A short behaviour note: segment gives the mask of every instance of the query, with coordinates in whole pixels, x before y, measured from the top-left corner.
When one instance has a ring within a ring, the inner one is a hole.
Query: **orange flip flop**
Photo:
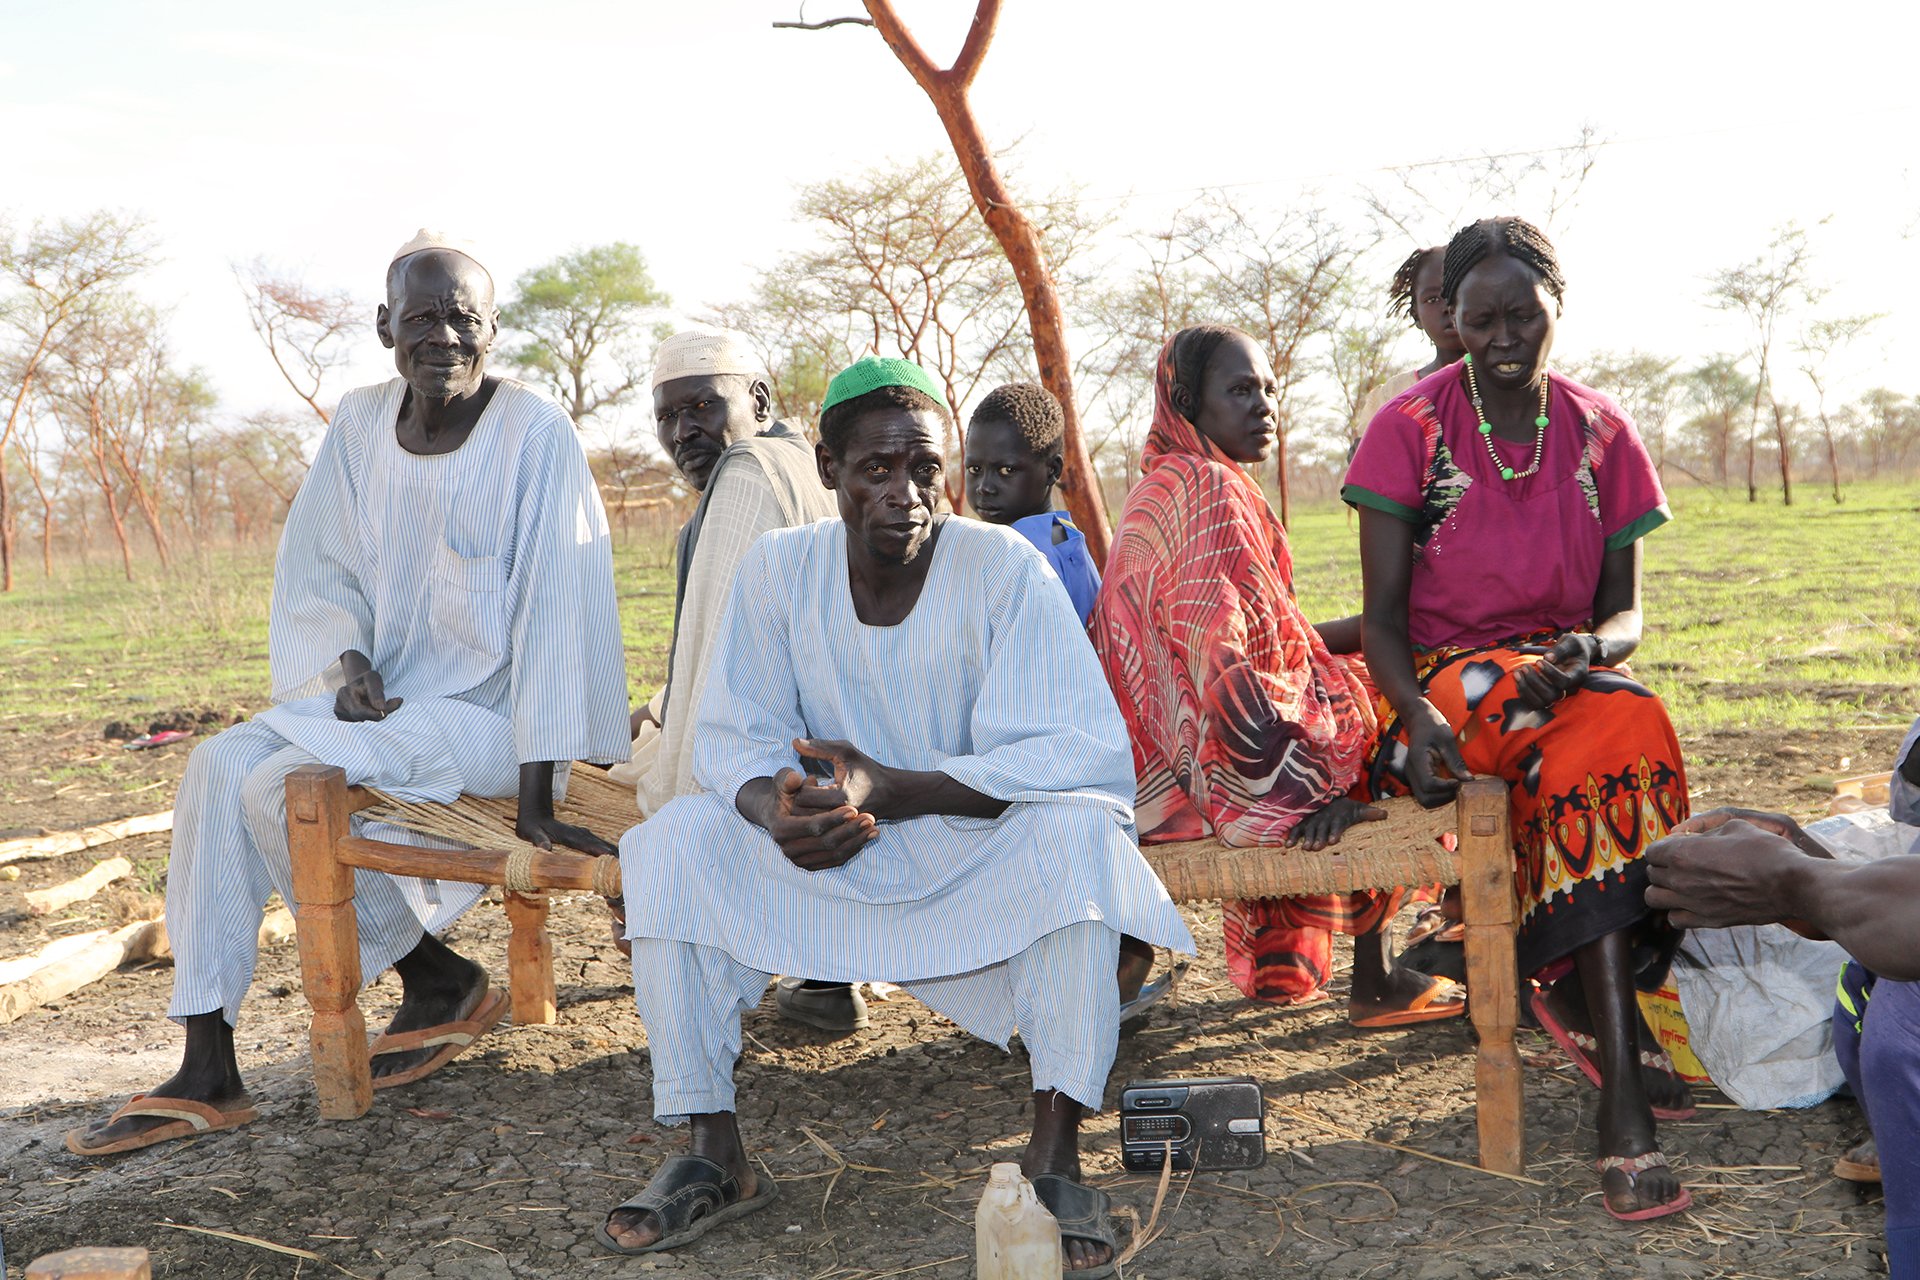
[[[141,1133],[106,1143],[88,1145],[85,1140],[89,1130],[84,1126],[69,1131],[64,1138],[69,1151],[81,1156],[100,1156],[135,1150],[165,1142],[238,1127],[258,1118],[258,1109],[252,1106],[226,1112],[200,1101],[137,1093],[110,1117],[109,1123],[132,1117],[155,1117],[172,1119],[173,1123],[160,1125]]]
[[[1350,1024],[1359,1029],[1388,1029],[1437,1021],[1460,1016],[1466,1012],[1466,987],[1445,977],[1434,976],[1429,986],[1405,1008],[1362,1018],[1349,1016]]]
[[[501,1021],[509,1007],[506,997],[498,992],[486,991],[472,1014],[467,1019],[401,1033],[383,1033],[374,1040],[369,1049],[370,1058],[431,1048],[438,1049],[429,1059],[405,1071],[386,1076],[375,1076],[372,1082],[374,1089],[392,1088],[415,1082],[433,1073],[457,1057]]]

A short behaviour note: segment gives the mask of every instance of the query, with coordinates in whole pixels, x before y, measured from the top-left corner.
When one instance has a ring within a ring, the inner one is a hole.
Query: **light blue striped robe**
[[[880,979],[904,983],[966,973],[1005,962],[1056,929],[1091,920],[1162,946],[1192,951],[1190,932],[1137,847],[1131,818],[1135,783],[1126,729],[1070,602],[1039,551],[1009,529],[947,518],[921,595],[910,615],[895,627],[869,627],[857,619],[848,585],[845,524],[835,520],[766,534],[745,555],[715,644],[711,674],[695,730],[695,775],[705,793],[674,799],[622,841],[630,935],[718,948],[752,970],[845,981]],[[940,770],[985,795],[1015,802],[997,819],[930,816],[884,824],[878,837],[842,868],[812,873],[792,866],[765,832],[736,813],[733,800],[744,783],[800,764],[791,744],[795,737],[846,739],[882,763],[914,770]]]
[[[522,384],[502,379],[469,438],[452,453],[427,458],[400,448],[394,427],[407,385],[398,378],[345,395],[290,511],[276,565],[268,644],[276,705],[195,748],[177,802],[166,917],[176,957],[174,1017],[224,1009],[231,1022],[250,979],[260,908],[273,889],[292,900],[282,800],[284,774],[314,760],[343,767],[350,784],[372,784],[404,797],[446,802],[463,793],[515,795],[521,762],[626,759],[629,743],[624,662],[605,512],[572,424],[558,403]],[[479,897],[480,887],[399,879],[362,871],[357,876],[363,974],[369,980],[419,941],[422,926],[440,928]],[[367,654],[400,708],[377,723],[340,722],[322,674],[349,647]],[[424,843],[371,827],[367,833]]]

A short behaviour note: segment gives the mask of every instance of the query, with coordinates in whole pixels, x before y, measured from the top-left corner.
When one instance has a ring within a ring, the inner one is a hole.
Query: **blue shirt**
[[[1065,588],[1083,626],[1088,622],[1101,582],[1100,575],[1091,560],[1084,536],[1075,526],[1067,513],[1055,511],[1042,513],[1015,521],[1009,527],[1024,536],[1045,555]],[[1056,528],[1064,531],[1065,538],[1056,542],[1054,534]]]

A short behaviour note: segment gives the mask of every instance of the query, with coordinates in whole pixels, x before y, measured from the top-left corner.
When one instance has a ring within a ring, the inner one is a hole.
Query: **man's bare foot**
[[[253,1105],[242,1081],[234,1054],[233,1030],[225,1021],[222,1011],[186,1017],[187,1046],[179,1072],[145,1093],[152,1097],[182,1099],[205,1103],[223,1111],[232,1111]],[[158,1127],[179,1123],[176,1117],[130,1116],[116,1122],[100,1120],[86,1127],[87,1146],[102,1146],[143,1134]]]
[[[1596,1043],[1588,1005],[1579,976],[1576,971],[1560,979],[1545,993],[1549,1009],[1562,1026],[1591,1043]],[[1689,1084],[1675,1073],[1643,1064],[1640,1069],[1641,1085],[1651,1107],[1670,1113],[1684,1112],[1693,1107],[1694,1101]],[[1634,1021],[1638,1051],[1652,1053],[1659,1050],[1657,1038],[1636,1008]],[[1600,1058],[1597,1050],[1589,1050],[1589,1058],[1598,1070]],[[1602,1154],[1636,1155],[1641,1153],[1607,1151]]]
[[[1391,949],[1390,926],[1383,923],[1379,928],[1355,935],[1352,984],[1349,1000],[1349,1020],[1362,1028],[1384,1028],[1439,1020],[1460,1015],[1465,1009],[1466,989],[1451,980],[1429,976],[1395,964]]]
[[[1020,1162],[1023,1176],[1031,1180],[1043,1174],[1058,1174],[1078,1184],[1082,1176],[1078,1147],[1078,1132],[1083,1110],[1081,1104],[1056,1091],[1048,1090],[1033,1093],[1034,1126],[1031,1138]],[[1103,1243],[1062,1235],[1064,1269],[1068,1275],[1106,1265],[1113,1256],[1113,1248]]]
[[[709,1160],[725,1169],[735,1181],[736,1195],[725,1203],[733,1204],[758,1194],[758,1182],[740,1140],[736,1117],[732,1112],[691,1116],[690,1153]],[[634,1249],[653,1244],[662,1239],[662,1227],[657,1215],[649,1210],[617,1208],[606,1219],[606,1233],[622,1248]]]
[[[486,992],[487,980],[484,969],[458,955],[428,934],[414,950],[394,965],[402,981],[402,1002],[386,1029],[387,1034],[416,1031],[463,1020],[474,1014]],[[370,1071],[375,1080],[412,1069],[440,1052],[435,1046],[380,1054],[371,1060]]]
[[[1881,1181],[1880,1163],[1874,1138],[1870,1134],[1866,1139],[1849,1150],[1835,1163],[1834,1174],[1845,1180],[1867,1184],[1877,1183]]]

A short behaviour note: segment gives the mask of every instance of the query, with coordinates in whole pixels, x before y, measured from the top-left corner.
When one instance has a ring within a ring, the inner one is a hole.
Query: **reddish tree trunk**
[[[1098,566],[1104,567],[1112,537],[1104,497],[1082,436],[1074,395],[1063,311],[1036,227],[1015,203],[1003,180],[966,96],[991,41],[1001,0],[979,0],[971,29],[952,68],[939,69],[901,22],[889,0],[865,0],[865,7],[883,38],[929,97],[945,127],[978,210],[1003,249],[1019,283],[1025,303],[1041,382],[1060,401],[1065,417],[1065,461],[1060,488]]]

